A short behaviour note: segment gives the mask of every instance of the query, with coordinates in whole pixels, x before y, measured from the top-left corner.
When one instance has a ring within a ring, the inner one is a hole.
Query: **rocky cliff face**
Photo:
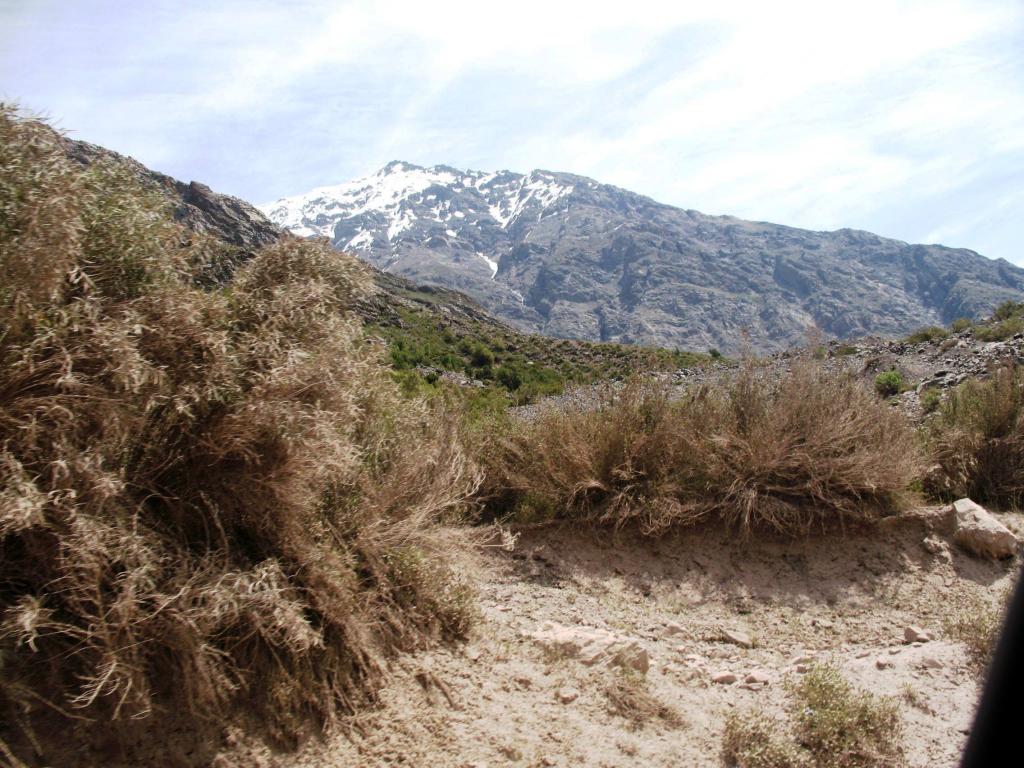
[[[829,336],[899,335],[925,325],[984,315],[1004,299],[1024,299],[1024,270],[970,251],[934,245],[913,245],[859,231],[817,232],[678,209],[628,191],[569,174],[538,171],[526,174],[461,171],[441,165],[429,169],[395,161],[368,178],[283,200],[261,207],[274,222],[301,236],[327,236],[337,248],[354,251],[382,269],[422,282],[463,290],[501,318],[525,329],[555,336],[737,352],[748,337],[754,350],[771,351],[802,342],[811,327]]]
[[[208,234],[234,247],[233,257],[228,259],[212,277],[222,281],[229,277],[235,263],[250,257],[262,247],[278,240],[284,233],[282,229],[269,220],[255,207],[240,199],[214,192],[207,186],[195,181],[185,183],[150,169],[135,160],[94,144],[59,137],[69,157],[85,167],[101,160],[117,163],[131,170],[145,186],[158,190],[167,197],[176,219],[195,232]]]

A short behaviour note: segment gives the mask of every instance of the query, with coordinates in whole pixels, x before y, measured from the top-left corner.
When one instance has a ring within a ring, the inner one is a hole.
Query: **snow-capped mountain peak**
[[[338,185],[319,187],[304,194],[280,199],[259,207],[272,220],[298,236],[326,236],[341,248],[366,251],[383,240],[391,244],[418,221],[444,224],[469,218],[479,225],[482,216],[505,230],[528,209],[544,210],[571,192],[575,186],[562,175],[537,170],[525,176],[505,171],[493,172],[463,171],[446,166],[423,167],[401,161],[392,161],[374,174]],[[341,233],[348,235],[343,241]]]

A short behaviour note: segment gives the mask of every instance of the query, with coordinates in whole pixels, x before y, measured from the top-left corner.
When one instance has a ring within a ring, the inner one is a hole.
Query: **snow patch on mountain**
[[[444,166],[425,168],[399,161],[390,163],[375,174],[338,185],[319,187],[305,194],[285,198],[258,207],[275,223],[302,237],[319,236],[334,240],[339,222],[373,216],[373,225],[392,242],[420,220],[445,224],[453,219],[468,220],[466,215],[488,216],[504,230],[528,210],[535,212],[538,219],[555,203],[572,192],[575,186],[547,172],[535,171],[526,176],[505,171],[497,172],[460,171]],[[375,239],[364,226],[359,233],[335,244],[357,249],[368,247]],[[457,195],[464,205],[467,199],[478,202],[479,210],[463,211],[458,203],[453,203],[452,195]]]

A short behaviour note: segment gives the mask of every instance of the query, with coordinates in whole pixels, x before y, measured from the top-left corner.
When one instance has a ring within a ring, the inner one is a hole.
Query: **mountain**
[[[414,370],[431,378],[439,377],[470,387],[492,386],[504,390],[514,403],[526,403],[542,395],[560,392],[567,383],[587,383],[643,371],[678,371],[706,366],[715,361],[705,355],[633,345],[559,339],[520,331],[486,313],[474,300],[459,292],[442,287],[418,285],[402,276],[372,269],[376,290],[350,307],[363,321],[369,335],[387,343],[392,366],[400,372]],[[53,140],[60,143],[68,157],[86,167],[96,163],[113,164],[129,171],[143,187],[164,197],[174,217],[192,231],[214,237],[226,246],[199,277],[208,288],[229,284],[236,268],[262,248],[290,235],[245,201],[216,192],[196,180],[186,183],[150,169],[131,158],[96,145],[69,139],[52,131]]]
[[[828,337],[842,338],[871,334],[898,336],[926,325],[947,323],[958,317],[980,318],[1005,299],[1024,300],[1024,271],[1003,260],[990,260],[970,250],[933,245],[914,245],[853,229],[819,232],[675,208],[635,193],[568,173],[537,171],[529,173],[463,171],[445,166],[426,168],[395,160],[372,176],[260,206],[272,221],[298,235],[328,237],[336,248],[352,251],[389,273],[466,292],[497,316],[525,330],[559,337],[647,344],[673,348],[739,350],[747,337],[758,352],[782,349],[805,340],[808,329],[816,327]]]

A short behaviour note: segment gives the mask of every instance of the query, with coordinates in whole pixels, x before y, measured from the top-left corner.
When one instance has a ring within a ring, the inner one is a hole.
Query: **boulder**
[[[982,507],[969,499],[965,498],[953,502],[953,512],[955,521],[954,540],[961,547],[974,555],[999,559],[1013,556],[1019,548],[1019,542],[1014,534]]]

